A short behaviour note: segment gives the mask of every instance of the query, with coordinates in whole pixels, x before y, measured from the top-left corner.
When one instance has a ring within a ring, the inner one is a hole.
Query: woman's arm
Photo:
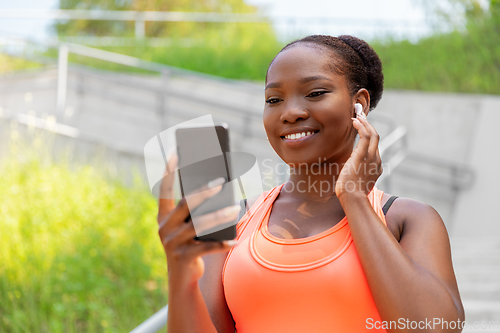
[[[222,269],[228,253],[215,253],[204,256],[203,258],[205,265],[205,272],[202,278],[200,279],[199,284],[204,300],[212,321],[218,333],[235,333],[235,324],[227,304],[223,290],[222,277]]]
[[[225,261],[227,257],[228,253],[215,253],[204,256],[205,270],[203,277],[199,280],[199,285],[209,313],[213,323],[219,333],[235,333],[235,323],[226,301],[222,281],[222,272]],[[241,203],[242,209],[239,216],[239,220],[250,207],[254,204],[258,197],[256,196],[252,198],[249,198],[245,205]]]
[[[184,222],[190,213],[185,197],[175,206],[173,189],[174,173],[170,171],[164,178],[161,186],[160,193],[158,218],[159,228],[159,234],[167,257],[169,297],[168,320],[167,324],[168,332],[183,333],[181,332],[219,333],[212,321],[199,286],[199,279],[204,275],[204,264],[201,256],[217,253],[227,253],[233,244],[226,242],[202,242],[193,240],[196,234],[192,221]],[[224,209],[198,217],[204,219],[208,226],[228,222],[236,217],[237,211]],[[222,188],[220,180],[217,187],[217,182],[190,196],[190,209],[194,208],[210,197],[218,193]],[[175,156],[170,156],[168,170],[175,170],[177,160]]]
[[[402,236],[399,244],[374,211],[367,197],[353,194],[342,195],[341,202],[347,217],[356,249],[376,305],[383,321],[397,321],[402,318],[414,321],[432,322],[435,318],[448,321],[464,321],[464,313],[452,265],[449,241],[445,226],[439,215],[432,207],[409,199],[400,198],[393,205],[391,213],[405,219]],[[437,325],[428,331],[440,332],[441,325]],[[462,331],[455,329],[442,332],[457,332]]]
[[[464,320],[464,314],[452,265],[449,238],[442,219],[432,207],[412,200],[400,198],[393,203],[392,215],[404,224],[401,238],[398,242],[373,209],[367,197],[378,175],[365,171],[376,165],[381,165],[380,157],[378,153],[378,135],[366,119],[359,119],[353,123],[360,135],[359,143],[340,175],[336,187],[337,194],[348,220],[355,246],[377,308],[383,321],[393,321],[404,320],[429,322],[435,319],[458,322]],[[442,332],[460,332],[460,329],[441,330],[441,325],[429,328],[428,324],[422,331]],[[350,180],[359,185],[355,190],[348,191],[346,185]]]

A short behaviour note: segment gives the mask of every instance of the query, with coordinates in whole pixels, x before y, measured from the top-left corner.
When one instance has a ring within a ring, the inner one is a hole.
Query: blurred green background
[[[96,166],[71,167],[70,163],[54,162],[43,149],[33,152],[23,148],[21,140],[10,147],[12,153],[0,163],[0,211],[2,218],[0,225],[0,332],[127,332],[168,302],[165,258],[156,231],[156,202],[146,185],[137,180],[133,186],[126,186],[111,176],[107,176]],[[487,10],[474,0],[449,0],[465,11],[466,24],[447,32],[439,32],[417,41],[383,39],[369,41],[383,61],[386,88],[489,94],[500,94],[500,0],[490,0]],[[107,47],[103,49],[161,63],[234,79],[262,82],[269,63],[284,44],[277,37],[270,24],[198,23],[163,23],[147,22],[146,38],[133,46]],[[205,2],[190,0],[148,0],[138,1],[90,0],[83,1],[61,0],[60,9],[151,10],[168,11],[255,13],[257,8],[245,4],[243,0],[224,0]],[[76,36],[103,36],[134,37],[134,22],[78,21],[57,22],[54,27],[60,39]],[[38,64],[0,54],[0,74],[39,66]],[[169,47],[151,47],[147,38],[170,38]],[[69,61],[100,67],[105,65],[72,55]],[[186,37],[194,41],[190,48],[182,46]],[[126,71],[125,67],[105,68]]]
[[[132,186],[125,186],[96,163],[91,166],[76,166],[71,164],[71,155],[57,161],[52,160],[47,139],[38,137],[29,145],[19,137],[13,137],[8,158],[2,160],[0,167],[0,288],[0,332],[128,332],[166,304],[168,297],[165,256],[158,237],[156,220],[157,204],[146,185],[137,177]]]

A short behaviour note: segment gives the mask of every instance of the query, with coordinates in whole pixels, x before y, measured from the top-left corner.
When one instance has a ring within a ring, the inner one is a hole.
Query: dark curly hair
[[[383,82],[382,63],[376,52],[364,41],[351,35],[343,35],[336,37],[325,35],[311,35],[287,44],[278,54],[291,47],[300,43],[303,43],[326,48],[334,52],[338,57],[332,58],[332,63],[330,67],[333,71],[347,77],[351,94],[354,95],[359,89],[364,88],[369,92],[370,98],[370,109],[374,109],[382,97],[383,89]]]

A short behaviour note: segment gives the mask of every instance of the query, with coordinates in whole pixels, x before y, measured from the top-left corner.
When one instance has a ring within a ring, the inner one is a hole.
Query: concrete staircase
[[[466,313],[466,322],[472,328],[468,328],[463,332],[500,332],[500,237],[486,236],[480,239],[467,237],[452,237],[451,242],[454,267],[462,300]],[[485,327],[474,328],[477,321]]]
[[[242,151],[254,154],[261,164],[266,159],[271,161],[270,165],[275,165],[281,161],[268,144],[262,122],[263,89],[259,85],[248,83],[237,83],[226,80],[211,80],[201,77],[178,76],[172,75],[168,77],[111,73],[84,68],[71,67],[68,74],[68,90],[65,110],[57,114],[55,107],[57,80],[57,69],[50,68],[0,76],[0,106],[5,117],[19,115],[28,116],[41,120],[48,120],[78,129],[83,139],[105,147],[113,151],[128,155],[127,160],[117,166],[125,173],[130,172],[130,159],[138,160],[134,164],[145,177],[143,149],[148,140],[169,127],[200,116],[211,114],[215,122],[224,122],[229,123],[231,147],[233,151]]]

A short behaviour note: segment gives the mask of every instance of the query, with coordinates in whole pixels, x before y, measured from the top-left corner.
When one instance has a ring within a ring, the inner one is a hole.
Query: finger
[[[178,166],[178,156],[175,150],[169,152],[167,159],[167,162],[165,170],[164,175],[160,189],[160,197],[163,199],[174,199],[172,193],[173,195],[173,187],[175,179],[175,172]]]
[[[237,240],[230,240],[221,242],[215,241],[204,241],[196,242],[193,244],[187,244],[185,250],[186,255],[190,257],[195,257],[217,252],[223,252],[228,251],[237,244]]]
[[[225,181],[224,177],[220,177],[210,182],[206,185],[200,188],[197,193],[189,195],[181,199],[173,211],[162,220],[160,220],[160,229],[165,228],[169,230],[183,224],[190,213],[190,209],[192,210],[201,204],[202,202],[211,197],[214,196],[222,190],[222,185]]]
[[[362,124],[358,118],[350,118],[353,120],[353,124],[354,128],[358,131],[360,138],[353,153],[354,153],[359,161],[363,161],[365,158],[367,154],[368,149],[370,140],[370,137],[368,132],[364,125],[365,124]]]
[[[369,134],[370,138],[367,154],[367,157],[366,155],[368,161],[372,161],[374,159],[375,155],[378,150],[378,146],[380,138],[379,135],[375,129],[368,121],[366,118],[359,117],[358,120],[362,123]]]
[[[189,211],[187,203],[185,198],[182,198],[177,204],[177,206],[171,212],[161,219],[158,220],[159,226],[160,235],[163,233],[169,233],[178,226],[185,222],[186,219],[189,215]]]
[[[175,150],[172,150],[169,154],[167,158],[167,163],[162,181],[160,188],[159,199],[159,207],[158,220],[162,220],[167,214],[175,208],[174,194],[175,172],[177,168],[178,164],[178,156]]]
[[[376,153],[375,162],[378,166],[378,174],[381,175],[383,171],[382,159],[381,161],[381,159],[379,150],[377,149]]]
[[[234,205],[209,213],[199,216],[194,217],[194,221],[193,221],[196,232],[199,235],[209,230],[231,221],[235,221],[241,208],[241,205]]]
[[[229,222],[236,219],[241,208],[241,206],[238,205],[234,206],[230,206],[220,210],[197,217],[196,216],[194,222],[191,220],[178,228],[179,229],[167,238],[171,241],[176,244],[184,243],[191,240],[196,236],[203,234],[204,232],[222,224]],[[162,233],[159,237],[163,237]],[[194,225],[196,225],[196,230],[194,226]]]
[[[197,207],[206,200],[211,197],[215,195],[222,190],[223,186],[221,186],[225,183],[225,179],[222,177],[212,180],[208,184],[201,187],[193,191],[185,196],[190,210],[192,210]]]
[[[164,247],[168,241],[172,244],[179,244],[184,243],[188,241],[192,241],[196,235],[192,220],[191,220],[176,228],[178,229],[172,232],[167,235],[160,234],[160,237]]]

